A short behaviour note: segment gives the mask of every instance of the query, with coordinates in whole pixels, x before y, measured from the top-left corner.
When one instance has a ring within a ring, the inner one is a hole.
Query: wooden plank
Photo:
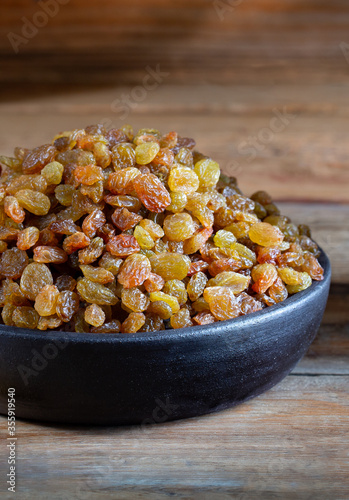
[[[17,87],[4,93],[0,108],[0,151],[10,155],[15,145],[30,147],[47,142],[60,130],[83,127],[87,124],[103,121],[117,127],[126,122],[131,122],[135,128],[150,126],[165,131],[172,129],[178,130],[181,135],[190,135],[196,137],[198,149],[218,160],[223,170],[238,177],[241,188],[247,195],[259,189],[267,189],[276,199],[349,202],[349,148],[345,132],[349,113],[346,84],[340,87],[300,85],[294,88],[290,85],[266,88],[262,86],[246,87],[207,85],[178,87],[169,84],[170,77],[156,88],[145,93],[138,103],[132,97],[132,92],[139,87],[117,87],[86,89],[82,87],[52,87],[35,89],[35,85],[27,88]],[[288,124],[283,126],[276,115],[285,111],[296,118],[290,118]],[[131,95],[131,104],[125,108],[119,105],[125,99],[124,94]],[[271,131],[276,123],[280,127],[278,132]]]
[[[349,302],[349,289],[348,285],[333,285],[332,283],[330,290],[328,301],[323,320],[323,324],[349,324],[349,310],[348,306]]]
[[[348,285],[332,285],[324,316],[318,333],[314,341],[310,347],[306,355],[294,369],[291,375],[321,375],[325,374],[336,375],[344,374],[349,375],[349,310],[347,306],[349,302],[349,289]]]
[[[202,417],[150,426],[107,428],[46,425],[17,421],[17,494],[21,499],[56,500],[79,498],[134,500],[149,499],[164,500],[170,496],[174,498],[225,500],[232,497],[241,500],[298,499],[347,500],[349,488],[348,440],[349,408],[348,388],[349,377],[288,377],[279,385],[258,398],[230,410]],[[1,436],[6,437],[7,419],[0,417]],[[4,460],[0,464],[1,482],[6,476],[7,466]],[[6,493],[2,482],[1,493],[4,500],[12,498],[11,494]]]
[[[306,355],[293,370],[291,375],[322,375],[326,374],[333,375],[349,375],[349,323],[341,324],[338,323],[330,325],[322,324],[316,337],[309,349]]]
[[[202,41],[201,52],[209,45],[213,54],[218,53],[218,49],[221,44],[225,54],[244,55],[253,52],[252,48],[256,48],[258,55],[265,55],[269,57],[296,56],[305,57],[321,55],[326,58],[333,53],[333,43],[337,41],[341,34],[345,40],[349,13],[348,4],[343,0],[335,0],[330,4],[323,2],[309,1],[305,9],[292,0],[284,1],[282,5],[275,0],[268,2],[257,0],[242,3],[231,12],[227,11],[223,17],[215,8],[216,4],[203,0],[191,2],[191,6],[184,0],[176,0],[176,5],[163,3],[159,0],[132,0],[126,5],[120,3],[116,6],[111,0],[91,1],[87,5],[81,0],[64,0],[67,5],[63,5],[63,0],[58,0],[59,8],[54,16],[52,11],[44,16],[42,5],[38,5],[26,0],[17,0],[16,10],[10,0],[4,0],[2,4],[1,49],[8,52],[13,51],[8,36],[9,30],[28,38],[28,43],[21,45],[21,51],[28,53],[42,50],[45,41],[45,49],[52,51],[84,50],[89,49],[109,51],[118,48],[121,55],[126,47],[131,49],[131,58],[138,55],[140,61],[139,42],[145,40],[148,48],[154,47],[160,53],[159,39],[181,55],[190,37],[194,54]],[[232,47],[223,46],[223,41],[237,41]],[[312,19],[312,39],[308,37],[310,19]],[[67,38],[62,45],[63,35]],[[168,45],[175,41],[176,45]],[[297,38],[292,39],[297,32]]]
[[[233,58],[228,54],[222,54],[224,47],[219,45],[217,52],[211,54],[209,64],[204,57],[213,50],[206,46],[206,54],[199,50],[187,61],[187,46],[183,48],[182,55],[174,54],[164,60],[164,54],[168,53],[162,46],[161,42],[157,42],[157,50],[153,55],[148,46],[143,52],[148,56],[139,62],[131,59],[128,47],[119,52],[125,54],[122,61],[117,57],[118,51],[108,53],[100,52],[96,54],[92,50],[87,53],[70,51],[62,54],[61,50],[57,53],[43,52],[32,54],[0,54],[1,66],[0,83],[8,85],[22,82],[26,86],[32,84],[59,84],[63,86],[67,83],[85,85],[89,83],[109,85],[138,85],[143,78],[147,66],[154,69],[158,66],[171,75],[171,82],[180,85],[205,83],[215,85],[228,84],[243,85],[254,85],[257,79],[260,84],[272,87],[276,84],[307,82],[315,86],[321,81],[331,85],[345,84],[348,77],[348,64],[340,49],[340,44],[349,45],[348,37],[341,36],[333,52],[338,51],[338,56],[319,59],[314,58],[301,60],[301,56],[288,59],[280,58],[267,58],[248,56]],[[226,46],[235,45],[235,41],[225,41]],[[142,40],[138,45],[137,50],[144,43]]]
[[[340,45],[348,42],[349,9],[346,0],[334,0],[330,2],[312,0],[303,5],[292,0],[262,0],[209,2],[205,0],[196,0],[189,3],[184,0],[168,3],[157,0],[132,0],[126,4],[109,0],[84,2],[79,0],[56,0],[57,12],[46,17],[41,4],[26,0],[17,0],[15,10],[11,0],[3,0],[0,33],[0,52],[3,56],[1,81],[32,81],[119,82],[133,82],[147,64],[160,64],[171,73],[173,81],[197,82],[199,78],[212,82],[255,82],[257,72],[260,83],[280,81],[295,83],[305,78],[315,83],[319,81],[345,81],[347,74],[347,64]],[[9,33],[24,36],[24,42],[17,45],[17,55],[14,49],[15,42],[10,43]],[[31,31],[27,26],[34,21]]]
[[[314,85],[308,82],[293,84],[280,84],[267,87],[255,82],[254,85],[239,85],[213,84],[203,81],[196,84],[174,85],[171,80],[171,75],[164,75],[158,85],[151,89],[137,102],[134,98],[129,110],[129,118],[151,114],[158,115],[171,113],[171,115],[225,115],[229,116],[274,117],[273,109],[277,108],[281,113],[284,109],[296,117],[291,116],[290,123],[299,118],[301,114],[311,115],[333,115],[332,119],[349,116],[348,83],[329,85],[323,82]],[[97,113],[109,114],[110,119],[115,121],[115,126],[122,123],[121,111],[117,110],[114,102],[124,94],[132,94],[133,85],[91,85],[88,81],[85,85],[33,84],[26,86],[26,92],[23,94],[23,83],[8,85],[0,84],[0,99],[2,112],[27,115],[55,112],[59,115],[64,114],[68,116],[88,116]],[[141,77],[148,73],[144,67]],[[142,78],[135,83],[142,86]],[[325,123],[323,130],[327,128]]]

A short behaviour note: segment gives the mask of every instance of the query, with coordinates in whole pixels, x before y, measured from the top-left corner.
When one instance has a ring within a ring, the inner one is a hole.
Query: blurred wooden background
[[[102,83],[137,84],[142,76],[145,66],[158,64],[171,73],[171,82],[186,84],[232,84],[273,85],[286,82],[296,84],[343,83],[348,75],[348,69],[339,44],[349,42],[348,24],[349,5],[346,0],[206,0],[130,0],[126,2],[116,0],[1,0],[1,53],[3,57],[1,82]],[[23,35],[24,28],[29,38],[19,45],[17,58],[8,38],[9,33]],[[35,26],[31,34],[28,26],[31,21]],[[45,4],[47,14],[43,14]]]

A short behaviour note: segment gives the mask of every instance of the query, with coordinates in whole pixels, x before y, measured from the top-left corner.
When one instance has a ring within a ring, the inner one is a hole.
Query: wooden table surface
[[[11,154],[15,145],[30,147],[49,142],[57,131],[78,128],[101,121],[116,127],[125,122],[138,127],[153,127],[195,137],[199,149],[219,160],[222,170],[238,177],[241,188],[247,195],[258,189],[266,189],[277,199],[283,214],[311,225],[314,237],[330,256],[333,272],[329,302],[318,336],[301,362],[279,385],[257,398],[235,408],[207,416],[151,426],[119,427],[79,427],[17,421],[17,494],[6,493],[7,455],[7,420],[0,416],[0,499],[38,500],[103,499],[138,500],[144,499],[253,500],[349,500],[349,143],[348,139],[349,93],[349,8],[347,0],[309,0],[305,2],[290,0],[209,1],[201,0],[166,2],[159,0],[130,0],[127,5],[119,0],[59,1],[59,12],[14,52],[7,36],[10,32],[21,34],[24,16],[31,21],[42,8],[40,2],[18,0],[14,10],[12,0],[3,0],[0,33],[0,154]],[[157,85],[144,93],[144,77],[158,65],[163,73]],[[129,95],[132,104],[119,108]]]

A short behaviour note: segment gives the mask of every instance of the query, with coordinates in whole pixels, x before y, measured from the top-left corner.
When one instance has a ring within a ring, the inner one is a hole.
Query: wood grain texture
[[[315,339],[309,349],[306,356],[300,361],[293,371],[291,375],[324,375],[328,374],[333,375],[349,375],[349,310],[347,306],[349,302],[349,289],[348,285],[331,285],[330,294],[320,329]]]
[[[128,121],[136,129],[142,127],[156,127],[163,131],[176,130],[181,134],[195,137],[198,149],[215,158],[220,164],[223,171],[238,177],[241,188],[247,195],[259,189],[267,189],[277,200],[288,200],[349,202],[349,148],[346,131],[349,113],[348,100],[348,85],[290,85],[266,87],[259,85],[244,87],[201,84],[197,86],[173,86],[167,81],[143,95],[143,100],[136,102],[132,97],[135,87],[83,87],[31,86],[27,87],[15,86],[3,90],[0,105],[0,152],[10,155],[16,145],[30,147],[49,142],[57,131],[83,127],[88,124],[102,121],[115,128]],[[281,112],[291,116],[284,124],[276,118]],[[126,106],[120,103],[130,96],[131,104]]]
[[[323,319],[318,334],[309,349],[306,356],[300,361],[293,371],[292,375],[304,374],[313,375],[323,375],[325,374],[338,375],[344,374],[349,375],[349,311],[348,307],[349,299],[349,285],[331,285],[329,297]]]
[[[349,287],[346,285],[331,285],[330,293],[326,309],[323,320],[323,324],[332,324],[337,323],[342,324],[349,323],[349,309],[347,306],[349,302]]]
[[[10,0],[3,0],[0,33],[0,52],[2,59],[1,81],[99,82],[136,83],[146,65],[158,65],[170,72],[174,82],[196,82],[201,79],[211,82],[255,83],[256,77],[262,83],[297,82],[306,79],[316,83],[320,80],[330,82],[347,79],[347,64],[340,45],[348,42],[349,9],[346,0],[334,0],[330,2],[311,0],[302,3],[296,0],[233,0],[178,0],[169,3],[158,0],[131,0],[126,3],[119,0],[76,0],[54,1],[59,8],[55,14],[46,18],[40,4],[31,0],[16,0],[15,4]],[[8,38],[9,32],[25,37],[16,54]],[[31,33],[25,26],[34,21]]]
[[[348,448],[349,401],[347,387],[349,377],[322,376],[316,377],[290,376],[275,388],[256,399],[233,409],[208,416],[152,426],[111,428],[75,427],[43,425],[27,422],[17,422],[18,472],[18,497],[24,500],[35,498],[39,500],[85,499],[152,499],[162,500],[169,497],[181,499],[212,499],[224,500],[231,498],[242,500],[297,499],[344,500],[348,498],[349,479]],[[0,417],[1,435],[6,435],[6,419]],[[1,481],[6,475],[6,466],[2,460],[0,467]],[[12,498],[10,494],[2,493],[4,500]]]

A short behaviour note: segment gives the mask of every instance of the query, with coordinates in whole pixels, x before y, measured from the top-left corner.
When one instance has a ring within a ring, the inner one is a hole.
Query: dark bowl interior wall
[[[310,288],[289,298],[284,302],[248,316],[204,326],[149,334],[104,334],[100,335],[36,331],[0,326],[0,413],[7,414],[7,393],[9,386],[16,389],[16,416],[35,420],[70,423],[97,424],[123,424],[150,423],[195,416],[231,407],[264,392],[285,377],[305,353],[317,332],[326,304],[330,282],[330,262],[323,252],[320,261],[325,269],[325,280],[314,282]]]

